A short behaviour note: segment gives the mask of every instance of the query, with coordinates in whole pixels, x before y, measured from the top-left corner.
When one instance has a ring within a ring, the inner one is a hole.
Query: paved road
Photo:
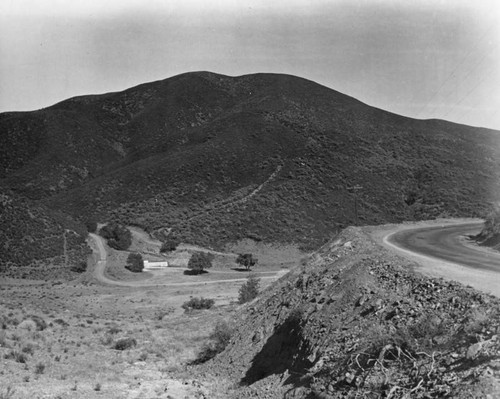
[[[473,223],[450,226],[414,229],[398,232],[387,237],[387,241],[401,248],[422,254],[428,256],[463,265],[476,269],[480,269],[500,272],[500,253],[496,253],[491,250],[479,248],[473,248],[472,243],[466,246],[467,240],[467,236],[477,234],[482,228],[482,223]]]
[[[402,230],[392,231],[383,237],[384,245],[418,262],[421,266],[420,271],[428,275],[459,281],[464,284],[472,286],[480,290],[500,296],[500,253],[487,248],[477,246],[468,239],[469,235],[477,234],[483,227],[483,222],[463,222],[414,228],[406,227]]]

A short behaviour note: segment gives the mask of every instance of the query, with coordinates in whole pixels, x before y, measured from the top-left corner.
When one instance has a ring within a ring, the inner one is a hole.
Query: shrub
[[[34,345],[32,343],[28,343],[22,347],[22,352],[29,355],[33,355],[34,353]]]
[[[210,336],[210,341],[203,346],[196,359],[193,363],[198,364],[203,363],[211,359],[221,352],[226,348],[230,341],[232,335],[234,331],[232,327],[225,321],[218,321],[213,331]]]
[[[14,359],[16,362],[21,363],[26,363],[27,359],[26,355],[20,352],[14,350],[4,355],[4,358],[7,359]]]
[[[141,254],[137,253],[130,253],[127,259],[127,263],[125,267],[125,268],[132,272],[137,273],[142,272],[144,268],[144,262]]]
[[[100,229],[99,233],[103,238],[107,239],[108,245],[113,248],[119,250],[125,250],[129,248],[131,244],[132,240],[132,236],[130,231],[124,226],[115,222],[113,222],[104,226]]]
[[[169,239],[162,244],[160,251],[162,253],[174,251],[180,243],[180,241],[179,240],[175,238],[170,238],[172,239]]]
[[[86,228],[89,233],[95,233],[97,230],[97,222],[94,220],[87,220],[85,223]]]
[[[214,304],[215,303],[213,299],[209,299],[201,297],[200,298],[194,297],[187,301],[182,305],[182,308],[186,310],[184,311],[189,311],[195,309],[199,310],[202,309],[210,309]]]
[[[241,286],[239,290],[239,294],[238,301],[241,304],[248,302],[252,300],[257,297],[259,293],[260,279],[254,276],[248,276],[246,283]]]
[[[239,254],[239,255],[236,260],[237,263],[243,266],[248,270],[258,262],[259,261],[255,258],[254,258],[252,254]]]
[[[66,327],[70,325],[64,320],[59,318],[54,320],[54,323],[58,324],[64,327]]]
[[[129,349],[136,346],[137,345],[137,341],[133,338],[123,338],[118,340],[117,340],[113,346],[113,349],[118,350],[124,350]]]
[[[86,271],[87,267],[87,262],[85,261],[81,261],[74,265],[72,266],[70,270],[77,273],[82,273]]]
[[[214,257],[212,254],[201,252],[195,252],[191,257],[188,263],[188,268],[195,274],[201,274],[206,269],[212,267],[212,262]]]
[[[36,364],[35,369],[35,374],[43,374],[45,370],[45,365],[41,362],[40,362]]]

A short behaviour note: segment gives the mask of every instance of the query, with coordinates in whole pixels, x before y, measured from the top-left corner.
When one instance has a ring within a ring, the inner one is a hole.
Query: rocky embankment
[[[229,376],[236,383],[230,397],[239,398],[465,398],[474,397],[495,398],[500,396],[500,300],[456,283],[424,277],[413,273],[410,262],[394,255],[377,245],[360,228],[349,228],[314,254],[304,266],[290,273],[265,292],[259,299],[243,308],[238,317],[236,330],[226,350],[197,370],[203,374]]]

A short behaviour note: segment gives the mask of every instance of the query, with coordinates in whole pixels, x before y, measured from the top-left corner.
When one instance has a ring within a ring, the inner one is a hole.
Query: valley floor
[[[123,265],[127,254],[105,249],[104,253],[96,250],[94,267],[75,281],[33,281],[6,279],[0,281],[0,398],[18,399],[27,397],[34,398],[227,398],[240,397],[233,379],[216,369],[207,372],[188,366],[206,342],[218,321],[231,320],[241,313],[242,307],[236,303],[239,289],[248,273],[231,269],[231,255],[219,254],[214,269],[202,276],[186,276],[182,273],[187,248],[180,250],[177,259],[169,259],[179,267],[136,277],[123,270]],[[274,252],[261,247],[263,263],[256,268],[264,288],[290,270],[298,269],[304,255],[290,249],[274,248]],[[214,298],[216,306],[209,310],[186,313],[180,306],[192,297]],[[435,262],[429,261],[416,269],[426,274],[454,279],[458,275]],[[387,245],[384,240],[387,235],[414,225],[363,228],[381,245]],[[137,249],[157,245],[153,242],[135,239]],[[122,339],[129,339],[130,347],[123,350],[115,348]],[[449,222],[437,221],[424,226]],[[266,397],[277,397],[270,392]],[[386,262],[395,262],[392,256]]]

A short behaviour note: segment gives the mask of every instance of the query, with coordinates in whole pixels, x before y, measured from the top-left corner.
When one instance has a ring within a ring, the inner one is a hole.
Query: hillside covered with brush
[[[65,214],[48,208],[43,205],[0,188],[0,275],[5,276],[36,279],[41,278],[53,279],[74,277],[78,275],[73,270],[78,266],[84,270],[87,263],[87,257],[91,252],[86,242],[87,230],[72,218]]]
[[[298,77],[275,74],[260,74],[232,77],[203,72],[179,75],[162,81],[144,84],[121,92],[73,98],[38,111],[0,114],[0,186],[32,202],[67,214],[83,223],[90,219],[139,225],[162,239],[168,234],[177,236],[182,241],[216,247],[247,237],[268,242],[296,243],[306,249],[318,248],[333,234],[349,224],[372,224],[439,217],[481,216],[500,191],[500,132],[435,120],[421,121],[403,117],[371,107],[341,93]]]

